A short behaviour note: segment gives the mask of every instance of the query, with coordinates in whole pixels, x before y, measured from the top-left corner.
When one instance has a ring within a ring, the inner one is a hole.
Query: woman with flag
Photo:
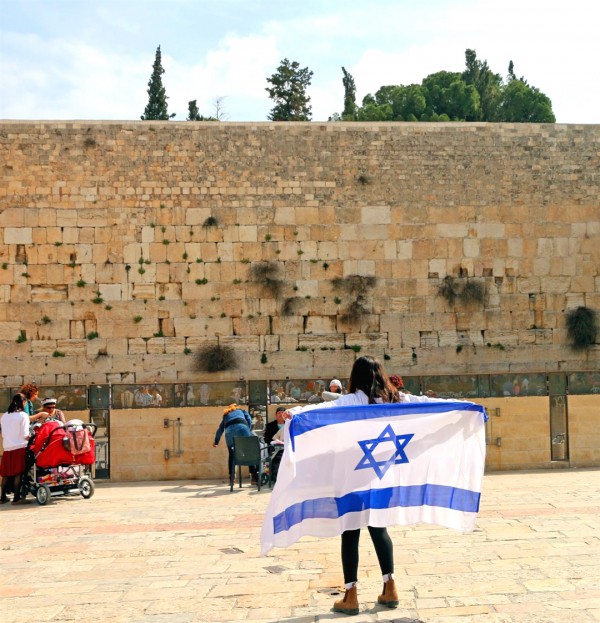
[[[261,552],[264,556],[274,547],[287,547],[303,536],[327,537],[341,535],[341,553],[346,595],[334,603],[334,611],[349,614],[359,614],[357,588],[360,528],[367,527],[374,545],[383,579],[383,590],[376,601],[385,607],[397,608],[399,600],[394,574],[393,545],[386,526],[428,523],[468,532],[473,531],[479,506],[485,459],[485,408],[474,403],[409,394],[394,387],[380,362],[370,356],[361,356],[353,364],[347,393],[334,401],[290,408],[284,414],[286,451],[277,483],[266,510],[261,535]]]
[[[287,411],[284,417],[288,420],[296,414],[310,410],[324,408],[337,408],[343,406],[398,402],[422,397],[409,396],[399,393],[391,383],[381,363],[373,357],[361,356],[355,360],[350,376],[349,385],[349,393],[341,396],[335,401],[292,408]],[[341,536],[341,555],[345,586],[345,594],[343,599],[336,601],[333,607],[334,611],[352,615],[358,614],[359,610],[356,585],[358,573],[360,529],[344,531]],[[395,608],[400,604],[394,578],[393,544],[386,528],[368,526],[383,577],[383,592],[378,597],[378,603],[391,608]]]

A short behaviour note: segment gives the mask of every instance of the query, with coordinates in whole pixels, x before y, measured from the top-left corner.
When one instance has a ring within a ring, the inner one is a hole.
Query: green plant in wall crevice
[[[350,275],[346,277],[336,277],[331,282],[334,289],[342,292],[352,299],[343,313],[341,317],[345,322],[356,322],[363,316],[369,313],[366,303],[370,292],[375,286],[377,281],[375,276]],[[334,300],[337,301],[338,297]]]
[[[598,336],[598,315],[596,311],[583,305],[576,308],[569,310],[566,315],[566,320],[567,334],[571,347],[576,350],[583,350],[592,346],[596,343]]]
[[[218,227],[219,223],[217,218],[213,216],[208,216],[203,223],[202,227],[205,228]]]
[[[277,299],[283,289],[284,283],[280,276],[281,268],[277,262],[263,261],[251,265],[249,272],[249,280],[262,286],[265,290],[269,292]]]
[[[237,360],[235,350],[231,347],[218,344],[214,345],[207,345],[199,349],[194,358],[195,370],[203,372],[217,372],[230,370],[237,368]]]

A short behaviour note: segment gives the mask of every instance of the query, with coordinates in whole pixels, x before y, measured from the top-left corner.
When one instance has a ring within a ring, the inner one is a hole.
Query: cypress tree
[[[143,120],[168,120],[176,115],[174,113],[169,115],[165,89],[162,83],[162,75],[165,71],[162,66],[160,44],[156,51],[152,74],[148,83],[148,103],[141,118]]]

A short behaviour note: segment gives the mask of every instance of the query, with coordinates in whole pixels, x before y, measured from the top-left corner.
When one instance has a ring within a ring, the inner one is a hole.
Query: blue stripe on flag
[[[293,450],[295,447],[295,438],[303,434],[322,427],[355,421],[420,414],[442,413],[449,411],[472,411],[480,413],[486,422],[488,417],[483,406],[465,401],[431,401],[419,403],[393,403],[345,406],[336,408],[314,409],[304,413],[297,414],[290,422],[289,432]]]
[[[273,518],[274,533],[283,532],[307,519],[336,519],[348,513],[362,511],[368,509],[383,509],[397,507],[432,506],[465,512],[478,513],[481,493],[442,485],[424,484],[422,485],[402,486],[351,492],[338,498],[330,497],[307,500],[292,505]]]

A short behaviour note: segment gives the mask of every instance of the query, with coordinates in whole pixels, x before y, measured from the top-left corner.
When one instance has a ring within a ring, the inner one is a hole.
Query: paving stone
[[[264,511],[272,491],[247,487],[230,495],[227,484],[218,480],[119,484],[99,481],[93,499],[57,498],[45,506],[0,507],[0,590],[2,623],[208,623],[242,621],[246,623],[315,623],[349,618],[331,611],[331,605],[343,592],[338,538],[322,539],[308,537],[286,549],[275,549],[266,557],[259,556],[259,537]],[[400,594],[400,608],[391,610],[375,604],[382,586],[377,561],[367,534],[362,538],[359,589],[360,612],[351,623],[599,623],[600,613],[600,469],[487,474],[484,478],[484,494],[475,532],[467,535],[433,526],[394,527],[389,530],[395,545],[396,576]]]

